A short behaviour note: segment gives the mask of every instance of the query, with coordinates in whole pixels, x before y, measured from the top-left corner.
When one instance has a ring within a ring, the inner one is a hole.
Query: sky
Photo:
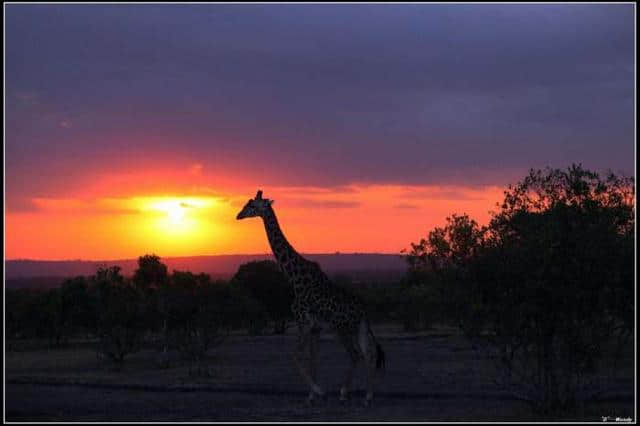
[[[559,167],[581,162],[585,168],[634,176],[635,35],[634,4],[190,4],[56,4],[5,4],[5,133],[5,259],[122,259],[153,252],[163,256],[266,253],[270,250],[260,220],[234,220],[242,205],[260,189],[272,200],[283,229],[293,246],[301,252],[368,252],[399,253],[454,213],[466,213],[480,223],[486,223],[508,184],[522,180],[530,168]]]

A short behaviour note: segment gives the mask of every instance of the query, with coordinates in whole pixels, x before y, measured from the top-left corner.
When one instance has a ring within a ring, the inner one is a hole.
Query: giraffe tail
[[[367,319],[367,328],[371,338],[374,343],[375,341],[376,351],[376,370],[385,370],[385,366],[386,362],[385,358],[385,354],[381,346],[377,341],[370,327],[369,321]]]
[[[376,343],[376,369],[379,370],[384,370],[385,368],[385,354],[381,347],[379,343]]]

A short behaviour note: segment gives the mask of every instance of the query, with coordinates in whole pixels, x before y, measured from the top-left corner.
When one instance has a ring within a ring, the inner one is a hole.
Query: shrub
[[[466,216],[452,216],[444,228],[436,228],[406,256],[410,267],[407,281],[413,289],[422,285],[437,290],[423,297],[439,300],[446,313],[470,336],[485,341],[502,369],[501,383],[530,402],[536,410],[545,412],[575,408],[577,402],[601,392],[594,378],[602,366],[605,345],[615,342],[617,347],[630,338],[633,328],[633,284],[634,180],[610,174],[604,177],[575,165],[566,170],[551,169],[532,171],[525,179],[507,190],[499,211],[493,215],[488,227],[480,228]]]
[[[204,274],[195,275],[189,272],[174,271],[171,277],[170,284],[162,289],[167,299],[168,335],[170,344],[180,351],[190,362],[190,372],[193,372],[193,366],[198,374],[202,374],[205,370],[202,364],[204,357],[209,349],[221,343],[228,334],[229,328],[223,317],[221,305],[224,300],[218,296],[222,293],[217,289],[218,284],[212,284],[208,275]]]
[[[128,281],[120,273],[120,268],[116,266],[109,268],[99,268],[94,276],[90,277],[93,307],[96,314],[96,326],[95,333],[98,338],[97,352],[100,356],[104,356],[120,365],[124,362],[126,356],[139,350],[144,330],[142,326],[141,305],[143,298],[142,294]]]

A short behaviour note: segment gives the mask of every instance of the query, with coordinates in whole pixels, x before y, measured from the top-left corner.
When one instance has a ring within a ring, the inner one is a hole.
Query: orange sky
[[[135,257],[152,252],[162,257],[225,254],[266,253],[270,251],[261,220],[256,218],[238,221],[234,218],[248,198],[254,196],[258,185],[236,179],[208,174],[201,164],[195,163],[182,170],[159,170],[136,173],[121,172],[96,176],[80,190],[72,190],[54,197],[40,197],[32,199],[33,209],[6,212],[6,258],[110,260]],[[496,202],[501,200],[503,188],[494,186],[471,188],[456,186],[353,185],[338,187],[305,187],[261,186],[264,196],[275,200],[274,207],[286,236],[297,250],[305,253],[360,252],[397,253],[422,237],[432,228],[445,223],[445,218],[453,213],[466,213],[480,223],[486,223]]]

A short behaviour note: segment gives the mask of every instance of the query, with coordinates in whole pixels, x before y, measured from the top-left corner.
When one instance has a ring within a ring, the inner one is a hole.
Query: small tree
[[[201,374],[206,371],[203,367],[202,362],[208,350],[221,343],[228,334],[229,328],[225,326],[220,305],[224,301],[218,297],[219,293],[207,274],[196,275],[190,272],[174,271],[171,277],[170,285],[165,288],[167,299],[168,329],[171,342],[190,362],[190,372],[193,372],[193,365],[197,374]]]
[[[169,336],[168,323],[169,319],[168,306],[170,302],[170,297],[168,289],[169,281],[169,276],[166,265],[162,263],[160,257],[154,254],[140,256],[138,259],[138,268],[134,271],[133,280],[133,284],[143,296],[143,302],[141,306],[141,325],[146,329],[155,332],[159,330],[161,337],[162,363],[166,363],[167,354],[169,342]]]
[[[138,257],[138,267],[134,273],[133,282],[136,287],[146,292],[147,291],[157,289],[168,282],[168,275],[167,266],[160,261],[160,257],[154,254],[151,254]]]
[[[120,269],[117,265],[109,268],[99,268],[94,276],[90,277],[93,306],[96,313],[96,334],[99,340],[97,349],[98,355],[105,356],[115,362],[120,368],[126,356],[139,350],[144,330],[141,326],[142,320],[141,311],[142,293],[120,274]]]
[[[423,328],[432,324],[436,319],[452,321],[464,329],[476,329],[479,325],[476,312],[469,309],[470,305],[478,308],[477,293],[470,271],[471,264],[481,247],[486,229],[480,228],[476,222],[467,215],[453,215],[446,218],[447,224],[443,227],[437,227],[430,231],[427,238],[411,244],[411,249],[404,257],[409,267],[404,283],[406,287],[402,293],[408,308],[404,311],[405,321],[405,329],[412,329],[417,325]]]

